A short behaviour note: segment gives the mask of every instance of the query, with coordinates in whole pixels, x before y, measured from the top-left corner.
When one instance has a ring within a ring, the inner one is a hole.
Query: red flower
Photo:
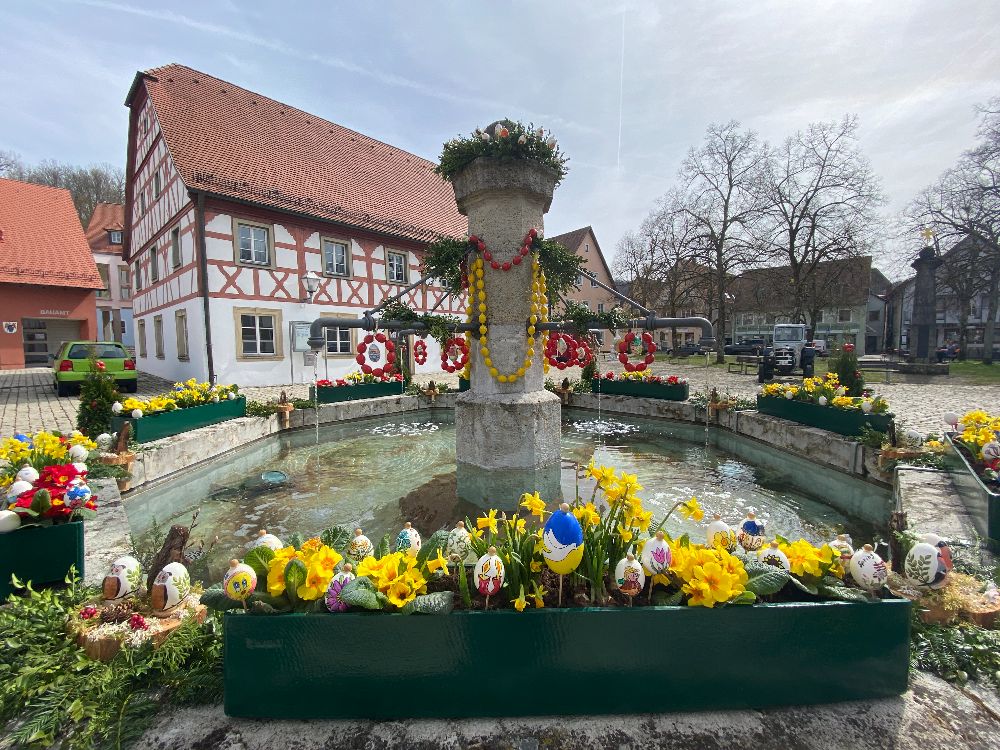
[[[96,366],[98,370],[103,371],[107,368],[104,362],[100,360],[96,361]]]
[[[614,380],[614,372],[610,371],[605,374],[605,379],[610,380]]]
[[[343,386],[347,385],[347,384],[346,380],[342,379],[337,379],[336,384],[338,386]]]
[[[846,352],[853,352],[855,349],[855,345],[852,343],[845,343],[842,349]]]
[[[333,386],[333,382],[328,379],[321,379],[316,381],[317,387],[329,387]]]

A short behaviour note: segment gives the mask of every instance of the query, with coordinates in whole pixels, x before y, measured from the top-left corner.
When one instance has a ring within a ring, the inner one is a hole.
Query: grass
[[[1000,362],[990,365],[986,365],[979,361],[968,360],[963,362],[957,360],[950,363],[949,371],[950,375],[961,379],[971,384],[979,385],[1000,384]]]
[[[654,354],[656,362],[665,362],[671,364],[686,364],[691,366],[700,367],[728,368],[728,364],[737,362],[737,355],[725,355],[725,363],[716,363],[716,353],[709,355],[707,365],[705,355],[698,355],[679,358],[675,358],[661,352]],[[814,369],[814,375],[824,375],[827,371],[827,358],[816,357]],[[797,375],[801,375],[801,370],[796,370]]]

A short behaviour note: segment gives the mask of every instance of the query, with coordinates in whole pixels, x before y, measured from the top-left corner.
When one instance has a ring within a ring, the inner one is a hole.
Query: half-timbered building
[[[327,329],[327,350],[316,360],[307,350],[308,324],[319,316],[358,316],[419,279],[422,250],[436,235],[463,235],[467,222],[458,212],[451,187],[436,174],[431,162],[316,116],[184,66],[170,65],[137,74],[125,102],[130,110],[126,194],[126,254],[132,271],[136,350],[140,369],[172,380],[195,378],[254,385],[302,382],[317,377],[340,377],[356,368],[357,329]],[[422,284],[402,298],[417,310],[462,315],[465,300],[447,297],[439,284]],[[304,278],[311,271],[321,279],[311,300]],[[429,339],[427,369],[434,369],[438,347]]]

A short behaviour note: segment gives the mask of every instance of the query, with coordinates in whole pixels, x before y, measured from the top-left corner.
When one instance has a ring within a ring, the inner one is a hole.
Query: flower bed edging
[[[84,575],[84,524],[81,520],[52,525],[25,527],[0,536],[0,603],[4,602],[13,590],[11,584],[11,575],[15,574],[24,582],[30,581],[35,588],[45,584],[60,583],[64,580],[71,566],[75,566],[78,577],[82,580]]]
[[[951,435],[945,434],[945,441],[949,448],[948,461],[949,472],[955,487],[975,525],[976,529],[984,538],[989,548],[1000,553],[1000,493],[995,493],[984,484],[977,473],[970,464],[966,456],[954,442]]]
[[[444,615],[340,614],[283,615],[266,617],[227,613],[225,617],[224,685],[226,714],[233,717],[307,719],[376,719],[572,715],[756,708],[890,697],[906,691],[908,678],[910,603],[904,599],[866,604],[831,602],[738,606],[716,609],[677,607],[464,611]],[[396,688],[407,683],[424,687],[401,696]],[[477,686],[472,694],[457,694],[448,687]]]
[[[675,401],[686,401],[689,397],[689,383],[677,385],[664,384],[625,380],[609,380],[595,377],[592,381],[592,392],[608,395],[623,395]]]
[[[786,419],[809,426],[816,427],[849,437],[859,436],[862,427],[866,424],[879,431],[887,432],[893,419],[893,414],[873,414],[851,409],[843,409],[798,401],[791,399],[767,396],[757,396],[757,409],[759,413]]]
[[[366,383],[344,386],[320,387],[318,391],[318,402],[322,404],[336,403],[346,401],[400,395],[402,386],[397,382],[389,382],[385,383]],[[310,386],[309,395],[309,400],[316,400],[316,386]]]
[[[232,400],[228,399],[213,403],[145,415],[137,419],[129,417],[116,416],[112,420],[112,431],[119,431],[125,422],[131,422],[134,439],[141,443],[149,442],[225,421],[246,416],[246,399],[242,395]]]

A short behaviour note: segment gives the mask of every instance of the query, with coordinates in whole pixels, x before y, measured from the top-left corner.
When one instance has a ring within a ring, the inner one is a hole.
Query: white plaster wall
[[[208,374],[202,301],[199,297],[136,319],[134,324],[137,367],[140,373],[149,373],[173,381],[182,381],[193,377],[201,381],[207,380]],[[185,309],[187,317],[189,361],[182,361],[177,358],[177,349],[175,312],[180,309]],[[164,359],[156,358],[154,324],[154,318],[156,314],[163,316]],[[138,324],[139,319],[145,321],[146,331],[146,357],[139,356]]]

